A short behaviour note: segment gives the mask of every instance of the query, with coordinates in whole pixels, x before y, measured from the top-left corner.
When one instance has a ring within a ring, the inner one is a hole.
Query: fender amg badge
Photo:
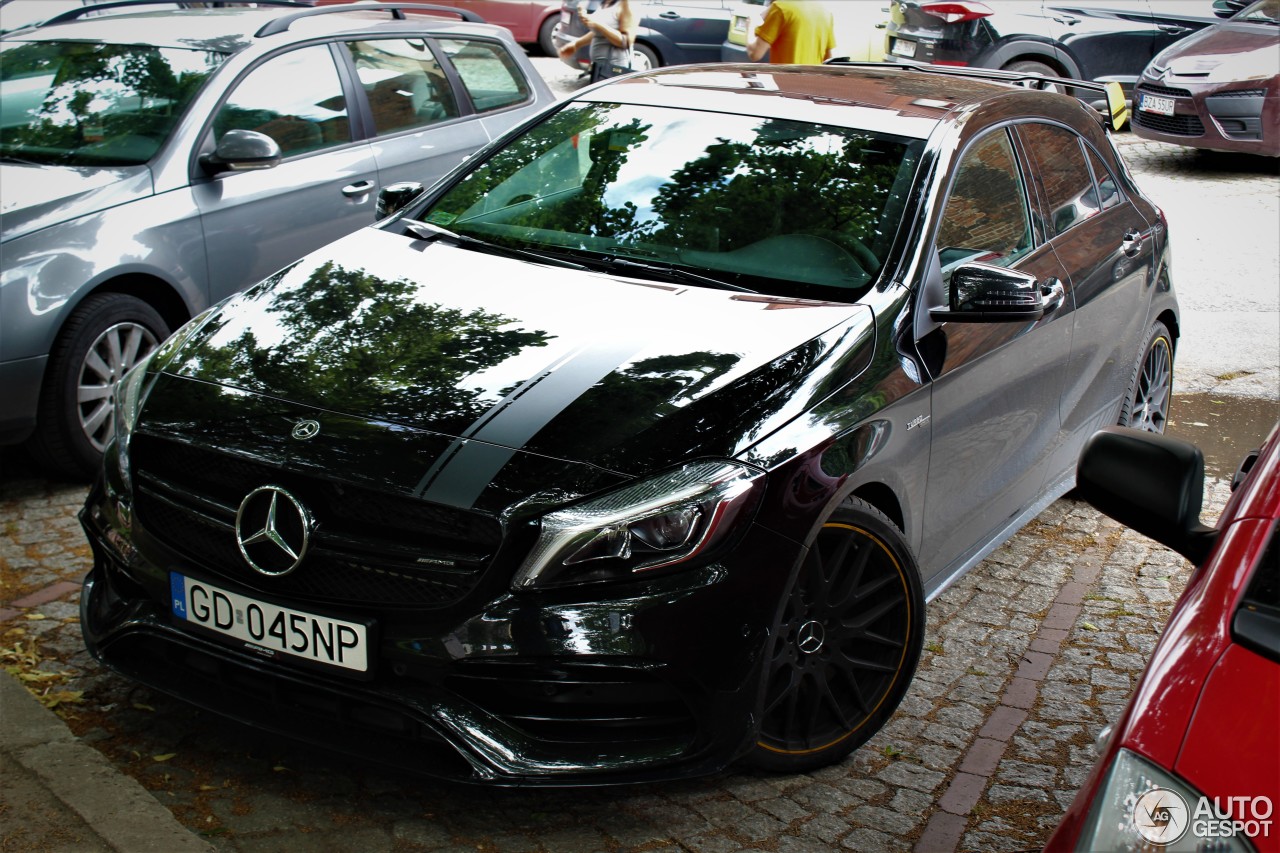
[[[251,491],[242,501],[236,515],[235,529],[237,545],[247,564],[256,571],[267,576],[282,576],[296,569],[306,554],[315,525],[307,509],[289,492],[278,486],[266,485]]]
[[[920,426],[930,420],[930,415],[919,415],[906,424],[908,432],[918,426]]]
[[[301,440],[306,440],[312,438],[320,432],[320,425],[318,421],[306,419],[298,421],[292,428],[291,435],[294,439]]]

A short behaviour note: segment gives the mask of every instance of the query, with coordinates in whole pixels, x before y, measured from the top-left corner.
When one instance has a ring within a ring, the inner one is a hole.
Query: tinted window
[[[959,264],[974,261],[1001,266],[1009,266],[1032,247],[1025,190],[1009,138],[1005,131],[997,131],[984,137],[966,151],[961,160],[942,217],[937,242],[945,278]]]
[[[1098,196],[1101,202],[1101,209],[1106,210],[1122,202],[1117,183],[1101,159],[1096,153],[1087,149],[1088,157],[1098,188]]]
[[[72,165],[127,165],[148,162],[168,136],[190,100],[225,57],[218,53],[191,50],[82,42],[9,43],[0,48],[0,148],[7,157],[33,162]]]
[[[254,130],[270,136],[279,144],[283,156],[287,157],[350,141],[350,129],[347,108],[336,69],[326,46],[313,46],[292,51],[272,58],[260,65],[241,81],[215,117],[214,128],[216,139],[230,129]]]
[[[440,42],[459,74],[477,112],[486,112],[525,102],[531,97],[528,85],[512,57],[501,46],[491,43],[467,40],[447,39]]]
[[[1030,149],[1030,154],[1035,164],[1034,179],[1043,196],[1048,209],[1050,234],[1055,236],[1064,233],[1075,225],[1099,213],[1101,206],[1078,136],[1064,128],[1041,124],[1019,125],[1019,132]]]
[[[503,245],[568,253],[585,263],[615,264],[618,258],[662,270],[683,269],[759,291],[842,299],[875,280],[901,217],[903,195],[892,190],[910,182],[923,143],[879,136],[863,131],[768,118],[627,105],[585,104],[569,106],[514,140],[470,173],[421,216],[440,226]]]
[[[366,93],[378,135],[424,126],[460,115],[453,92],[436,59],[423,39],[386,39],[373,41],[354,42],[349,45],[360,82]]]

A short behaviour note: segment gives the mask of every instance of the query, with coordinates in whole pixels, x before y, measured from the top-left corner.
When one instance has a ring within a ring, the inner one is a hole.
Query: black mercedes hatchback
[[[1098,116],[1073,97],[965,75],[909,66],[712,66],[654,70],[587,89],[494,144],[411,202],[412,186],[384,192],[385,220],[310,255],[189,322],[119,386],[116,436],[82,516],[95,556],[81,604],[86,645],[102,662],[139,681],[251,724],[434,776],[504,785],[632,782],[712,773],[736,762],[797,772],[838,761],[885,724],[908,687],[921,650],[927,603],[1073,484],[1075,458],[1093,430],[1115,422],[1163,429],[1178,325],[1163,215],[1136,188]]]

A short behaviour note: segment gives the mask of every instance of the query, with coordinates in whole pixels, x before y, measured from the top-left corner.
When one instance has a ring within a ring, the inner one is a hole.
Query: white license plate
[[[284,656],[362,673],[368,671],[369,653],[369,634],[367,625],[327,617],[259,601],[174,572],[171,576],[171,611],[177,618],[237,642],[246,650],[268,657]]]
[[[1140,100],[1139,109],[1144,111],[1172,117],[1175,113],[1175,102],[1172,98],[1157,97],[1146,94],[1142,94]]]
[[[894,55],[910,58],[915,57],[917,46],[916,42],[899,39],[895,39],[892,46],[891,51]]]

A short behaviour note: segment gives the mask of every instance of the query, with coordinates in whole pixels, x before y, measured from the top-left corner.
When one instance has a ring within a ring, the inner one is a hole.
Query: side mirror
[[[379,191],[376,203],[375,219],[381,220],[398,212],[403,209],[415,198],[423,192],[424,188],[423,184],[415,182],[400,182],[386,185]]]
[[[1229,18],[1249,4],[1249,0],[1214,0],[1212,6],[1215,16],[1221,18]]]
[[[202,155],[199,161],[202,167],[211,175],[227,171],[243,171],[273,168],[278,164],[282,156],[280,148],[276,141],[269,136],[260,132],[240,129],[233,129],[225,132],[219,140],[214,153]]]
[[[1023,272],[981,263],[968,263],[954,270],[949,282],[949,308],[931,308],[930,317],[937,322],[1034,322],[1061,305],[1065,297],[1065,288],[1055,280],[1041,285],[1034,276]]]
[[[1077,492],[1098,510],[1136,531],[1169,547],[1198,565],[1207,557],[1216,540],[1216,531],[1199,523],[1203,500],[1204,462],[1200,450],[1189,443],[1158,434],[1121,427],[1108,427],[1094,434],[1085,444],[1077,468]]]

